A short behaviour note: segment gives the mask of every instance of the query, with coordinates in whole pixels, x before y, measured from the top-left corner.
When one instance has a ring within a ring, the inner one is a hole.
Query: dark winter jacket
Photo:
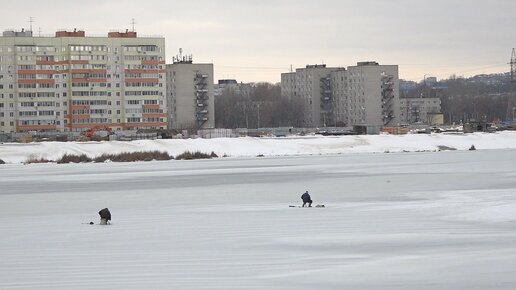
[[[304,203],[307,203],[312,202],[310,195],[309,196],[308,192],[305,192],[301,197]]]
[[[105,208],[99,211],[99,216],[100,214],[101,219],[111,220],[111,214],[109,210],[107,209],[109,208]]]

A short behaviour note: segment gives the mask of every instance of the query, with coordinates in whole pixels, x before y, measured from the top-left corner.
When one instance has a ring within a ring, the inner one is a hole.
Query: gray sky
[[[40,27],[43,34],[52,34],[58,29],[82,28],[87,34],[104,35],[109,31],[131,29],[131,19],[135,18],[137,32],[142,35],[163,35],[166,39],[166,51],[167,63],[182,47],[185,53],[194,54],[194,62],[213,62],[215,66],[215,78],[235,78],[240,81],[249,82],[265,81],[276,82],[280,81],[280,73],[289,71],[291,64],[294,68],[323,62],[329,66],[344,66],[355,65],[357,61],[375,60],[383,64],[398,64],[400,68],[400,78],[421,80],[426,73],[443,79],[452,74],[468,76],[480,73],[507,72],[512,47],[516,46],[515,30],[516,24],[516,0],[436,0],[430,1],[408,0],[317,0],[276,1],[272,0],[249,1],[226,0],[210,1],[102,0],[76,1],[67,0],[25,1],[2,0],[1,8],[0,29],[29,27],[29,16],[34,17],[33,29],[36,35]]]

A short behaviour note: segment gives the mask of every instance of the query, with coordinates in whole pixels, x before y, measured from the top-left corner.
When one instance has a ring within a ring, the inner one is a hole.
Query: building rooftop
[[[33,36],[33,32],[31,31],[25,31],[23,28],[21,31],[17,31],[8,29],[3,32],[2,36],[9,37],[31,37]]]
[[[38,33],[38,35],[34,35],[33,31],[21,29],[21,31],[17,31],[13,29],[6,29],[2,34],[3,37],[46,37],[44,38],[52,37],[50,38],[59,37],[97,37],[120,38],[137,38],[138,36],[137,31],[130,31],[127,29],[124,31],[111,31],[106,34],[108,35],[87,35],[84,29],[76,29],[70,30],[64,29],[60,29],[55,32],[55,34],[44,34]],[[164,38],[160,35],[155,35],[143,36],[141,34],[140,38]]]
[[[378,62],[374,61],[366,61],[362,62],[357,62],[357,66],[370,66],[370,65],[374,66],[378,66],[379,64]]]
[[[314,65],[306,65],[307,70],[308,69],[313,68],[326,68],[326,64],[316,64]]]

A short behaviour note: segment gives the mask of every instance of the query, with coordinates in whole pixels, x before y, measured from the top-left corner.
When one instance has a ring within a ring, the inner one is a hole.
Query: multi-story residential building
[[[163,37],[138,37],[135,31],[111,32],[105,37],[87,37],[84,31],[73,31],[59,31],[52,37],[35,37],[31,31],[14,32],[6,30],[0,40],[0,132],[39,131],[82,131],[95,126],[106,126],[115,129],[167,128],[165,85],[165,42]]]
[[[214,73],[213,64],[194,64],[191,57],[180,57],[174,59],[173,64],[166,65],[167,83],[167,96],[169,115],[169,127],[176,129],[188,129],[193,128],[197,129],[204,128],[215,128],[214,95],[213,75]]]
[[[334,114],[335,126],[344,126],[353,124],[349,119],[351,112],[351,104],[348,80],[348,71],[342,67],[341,69],[337,69],[331,73],[331,80],[332,99],[334,102]]]
[[[380,65],[375,62],[360,62],[355,66],[351,66],[347,69],[338,67],[329,68],[324,65],[310,65],[305,68],[298,69],[294,72],[282,74],[281,84],[282,94],[290,98],[300,98],[305,101],[307,126],[314,127],[363,125],[380,127],[385,126],[393,126],[399,124],[399,90],[398,67],[394,65]]]
[[[348,78],[347,82],[348,86],[349,108],[347,124],[375,126],[380,127],[387,126],[397,126],[400,122],[399,84],[398,69],[398,65],[380,65],[376,62],[360,62],[355,66],[349,66],[347,72]],[[337,99],[342,96],[336,96]]]
[[[296,69],[296,72],[287,73],[281,74],[281,87],[283,95],[290,98],[298,98],[302,100],[305,110],[303,114],[305,117],[305,127],[312,127],[331,126],[335,123],[333,114],[334,104],[330,84],[331,76],[331,72],[336,70],[336,68],[328,68],[324,65],[308,65],[304,68]]]
[[[288,73],[282,73],[281,76],[281,94],[286,97],[291,98],[296,98],[297,96],[296,72],[290,72]],[[295,71],[299,70],[301,69],[295,69],[297,70]]]
[[[220,96],[224,93],[224,91],[228,89],[232,90],[236,93],[241,93],[240,88],[243,84],[239,84],[235,79],[220,79],[222,80],[218,80],[218,83],[214,85],[214,95],[215,97]]]
[[[400,106],[401,110],[400,117],[401,122],[405,124],[418,124],[441,125],[435,120],[437,115],[441,115],[441,102],[440,98],[400,98]]]

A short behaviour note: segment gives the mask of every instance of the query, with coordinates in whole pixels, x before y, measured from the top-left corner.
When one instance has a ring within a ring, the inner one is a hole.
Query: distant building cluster
[[[215,97],[222,95],[228,89],[238,94],[245,95],[249,87],[232,79],[220,80],[214,85],[214,64],[195,64],[190,56],[180,54],[167,65],[165,58],[165,39],[161,37],[139,37],[135,31],[110,32],[105,36],[87,36],[83,30],[58,31],[52,36],[34,36],[32,31],[20,31],[8,30],[0,38],[0,133],[35,131],[82,132],[98,126],[108,127],[114,130],[141,129],[157,130],[174,129],[206,129],[215,127]],[[381,65],[375,62],[360,62],[355,66],[345,67],[327,67],[323,65],[309,65],[281,75],[281,87],[283,96],[303,102],[305,127],[312,128],[362,125],[373,131],[385,126],[393,126],[403,123],[420,121],[433,113],[438,113],[440,108],[435,100],[399,100],[400,85],[397,65]]]
[[[394,65],[380,65],[376,62],[360,62],[355,66],[351,66],[347,68],[339,67],[328,67],[324,65],[308,65],[304,68],[299,68],[294,72],[284,73],[281,77],[281,87],[283,95],[290,98],[296,98],[304,102],[307,127],[350,126],[360,125],[368,127],[372,130],[378,130],[384,126],[394,126],[399,124],[400,109],[398,67]]]

